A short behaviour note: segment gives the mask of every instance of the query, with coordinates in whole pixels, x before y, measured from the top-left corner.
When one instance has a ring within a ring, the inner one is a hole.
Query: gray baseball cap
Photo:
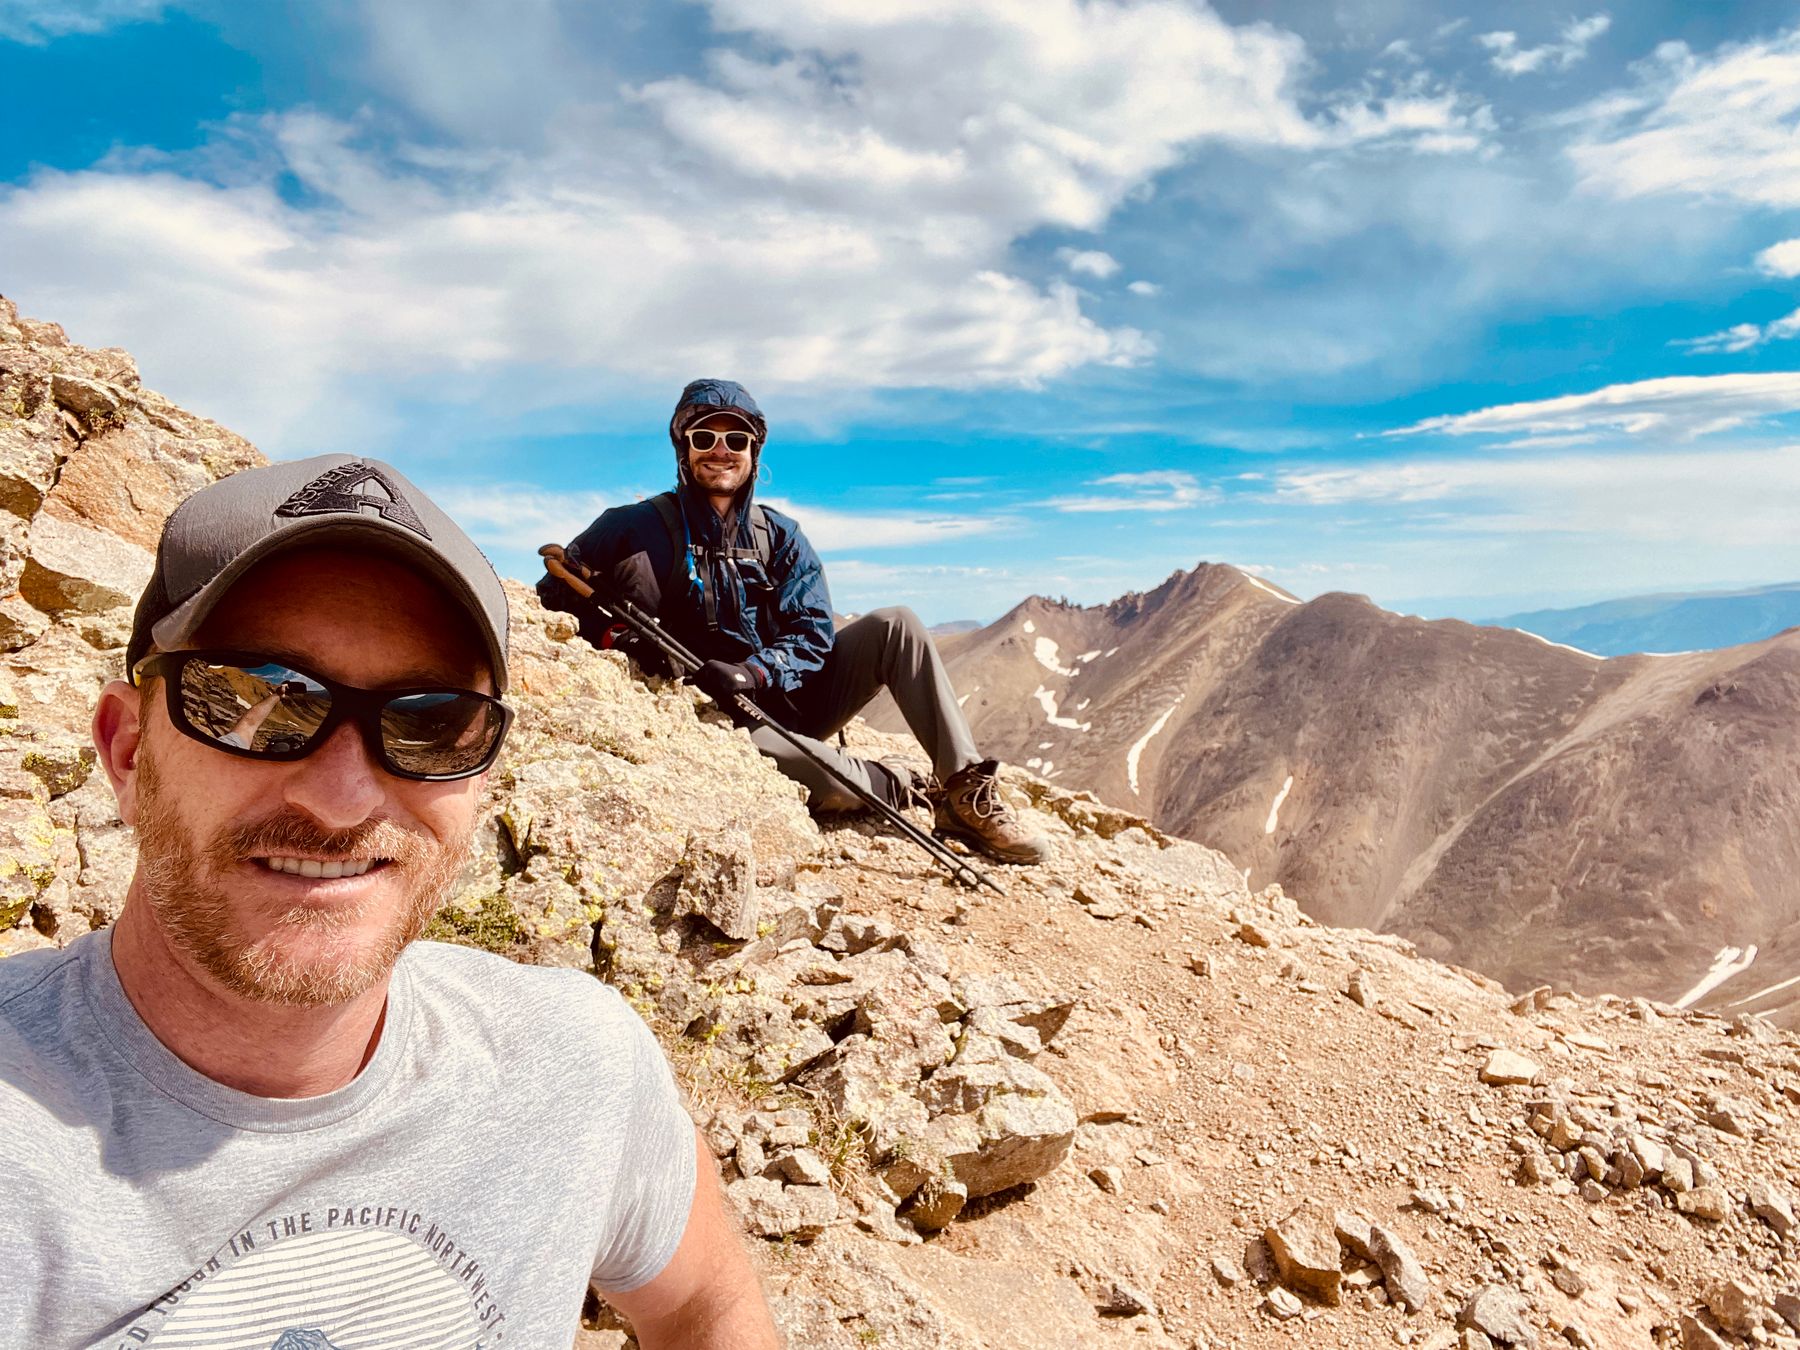
[[[463,606],[483,638],[498,691],[506,691],[507,599],[495,570],[476,545],[435,503],[391,466],[378,460],[331,454],[241,471],[202,488],[181,503],[165,523],[152,576],[138,603],[126,659],[128,676],[152,649],[177,650],[187,646],[220,599],[256,564],[294,546],[336,543],[394,553],[437,582]]]

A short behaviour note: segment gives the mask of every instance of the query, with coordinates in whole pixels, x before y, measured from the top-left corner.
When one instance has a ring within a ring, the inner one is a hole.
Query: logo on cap
[[[385,519],[410,529],[428,540],[432,537],[417,514],[395,485],[381,470],[360,460],[330,468],[294,493],[275,510],[277,516],[296,517],[346,512],[356,514],[366,507],[372,507]]]

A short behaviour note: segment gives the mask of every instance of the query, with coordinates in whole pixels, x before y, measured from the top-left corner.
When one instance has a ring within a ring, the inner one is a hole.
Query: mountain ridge
[[[1800,659],[1800,632],[1713,652],[1600,658],[1519,630],[1391,613],[1364,596],[1334,591],[1301,603],[1231,564],[1203,563],[1146,590],[1087,608],[1032,596],[987,628],[941,645],[983,751],[1139,808],[1166,830],[1206,842],[1296,895],[1322,920],[1401,932],[1434,956],[1485,970],[1511,984],[1551,980],[1586,989],[1676,998],[1726,947],[1755,948],[1774,976],[1800,974],[1791,929],[1800,894],[1783,869],[1800,865],[1786,815],[1800,808],[1790,770],[1800,767],[1800,742],[1777,710],[1800,708],[1788,668]],[[1766,1009],[1793,1018],[1794,1006],[1773,995]],[[883,707],[870,720],[888,730],[898,725]],[[1735,995],[1747,983],[1741,974],[1714,996]]]

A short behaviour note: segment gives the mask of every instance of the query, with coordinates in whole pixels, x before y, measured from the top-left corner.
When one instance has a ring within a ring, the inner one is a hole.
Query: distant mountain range
[[[1515,987],[1541,982],[1677,1000],[1755,947],[1756,971],[1734,974],[1703,1002],[1725,1006],[1765,986],[1791,982],[1744,1006],[1768,1011],[1800,996],[1800,632],[1720,651],[1603,660],[1514,629],[1393,615],[1360,596],[1330,593],[1307,603],[1232,566],[1203,564],[1150,591],[1089,608],[1032,597],[984,629],[939,640],[982,750],[1143,812],[1169,831],[1217,847],[1249,871],[1252,886],[1278,881],[1322,922],[1401,933],[1429,955],[1486,971]],[[882,730],[901,729],[890,703],[870,716]]]
[[[1757,641],[1800,624],[1800,581],[1743,590],[1660,594],[1624,598],[1573,608],[1522,613],[1490,621],[1497,626],[1518,628],[1605,657],[1641,652],[1666,653],[1707,650]]]

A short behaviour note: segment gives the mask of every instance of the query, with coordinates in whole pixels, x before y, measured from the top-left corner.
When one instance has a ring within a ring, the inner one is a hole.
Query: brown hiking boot
[[[1050,855],[1049,844],[1006,801],[999,789],[997,760],[986,760],[959,770],[945,784],[934,810],[937,831],[963,840],[993,858],[1003,862],[1029,864],[1044,862]]]

